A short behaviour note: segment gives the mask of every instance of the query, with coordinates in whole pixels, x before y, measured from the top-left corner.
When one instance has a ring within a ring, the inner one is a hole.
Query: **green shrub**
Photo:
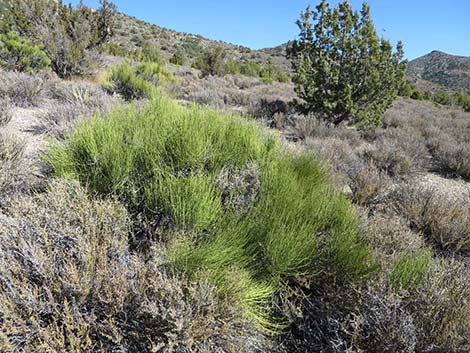
[[[449,93],[446,91],[440,90],[442,91],[439,91],[434,94],[432,99],[436,102],[443,105],[450,105],[452,101],[452,99]]]
[[[398,93],[400,96],[408,98],[411,97],[414,91],[414,89],[412,85],[408,82],[404,80],[400,88]]]
[[[424,94],[420,91],[416,89],[414,89],[411,95],[411,98],[417,100],[422,100],[426,99]]]
[[[179,46],[172,56],[169,60],[170,63],[174,65],[179,66],[183,65],[187,62],[187,58],[185,53]]]
[[[136,67],[136,75],[140,78],[146,81],[153,83],[154,85],[158,85],[164,83],[172,83],[177,82],[173,75],[169,70],[165,68],[164,64],[153,62],[139,62]]]
[[[264,81],[270,82],[274,81],[283,82],[287,82],[291,79],[288,73],[282,70],[275,64],[271,61],[269,60],[266,66],[262,67],[259,74],[260,78]]]
[[[185,38],[182,44],[181,45],[182,50],[185,52],[188,57],[192,58],[199,57],[202,51],[202,48],[198,39],[192,38]]]
[[[262,69],[261,68],[257,63],[245,61],[246,62],[239,63],[239,72],[243,75],[255,77],[259,77],[261,73]]]
[[[111,74],[110,81],[104,85],[106,89],[111,92],[120,94],[124,99],[129,100],[145,98],[149,98],[151,95],[155,87],[150,83],[137,75],[135,71],[130,64],[124,63],[118,67],[114,68]]]
[[[110,43],[102,47],[101,51],[108,54],[119,57],[125,57],[128,55],[126,51],[123,47],[118,45],[114,43]]]
[[[108,82],[103,86],[110,92],[117,93],[121,95],[124,99],[129,100],[145,98],[150,98],[156,86],[163,83],[176,82],[176,81],[172,73],[163,66],[165,65],[155,62],[139,62],[134,69],[129,63],[125,63],[111,70],[111,76]]]
[[[466,112],[470,112],[470,95],[460,91],[458,92],[456,92],[453,97],[454,104],[461,106]]]
[[[400,255],[396,261],[392,265],[390,275],[390,279],[393,286],[401,290],[410,290],[419,286],[425,279],[430,267],[432,259],[430,251],[423,251],[419,253],[408,253],[406,252]]]
[[[458,91],[452,94],[448,91],[442,90],[432,93],[428,91],[423,93],[424,92],[414,89],[411,98],[419,100],[432,100],[437,103],[444,105],[448,105],[458,106],[462,107],[465,111],[470,112],[470,95],[462,91]]]
[[[195,62],[193,63],[193,67],[202,70],[204,75],[214,75],[223,76],[227,74],[237,75],[240,74],[246,76],[260,78],[263,82],[270,83],[274,81],[285,82],[289,81],[289,75],[269,60],[267,64],[263,66],[255,62],[249,61],[226,60],[226,53],[222,51],[219,53],[216,48],[211,51],[208,51]]]
[[[224,76],[226,73],[226,53],[223,47],[219,46],[215,46],[208,49],[197,59],[197,61],[193,62],[192,67],[198,69],[202,71],[203,75]]]
[[[129,53],[128,57],[134,61],[143,62],[149,62],[158,64],[163,66],[165,62],[159,51],[155,47],[148,43],[145,43],[139,48]]]
[[[229,60],[225,65],[224,72],[224,74],[230,74],[235,75],[240,74],[241,68],[241,64],[238,62],[233,60]]]
[[[154,94],[148,106],[140,110],[132,106],[88,121],[63,143],[49,147],[47,159],[56,176],[76,178],[96,192],[107,195],[116,195],[126,202],[129,210],[162,221],[159,227],[185,230],[183,239],[170,239],[168,259],[171,265],[195,278],[206,279],[217,286],[220,295],[230,297],[265,329],[279,330],[276,320],[269,316],[269,305],[274,294],[291,280],[311,279],[321,275],[334,277],[338,281],[358,281],[375,269],[374,261],[358,230],[356,217],[346,199],[332,189],[320,164],[312,155],[303,154],[291,155],[281,150],[279,139],[252,123],[197,106],[184,108],[160,94]],[[238,170],[254,164],[259,170],[259,191],[242,210],[224,206],[223,191],[218,181],[228,168]]]
[[[40,46],[34,45],[32,43],[29,39],[20,37],[16,32],[9,32],[5,34],[0,34],[0,65],[10,70],[13,70],[30,73],[49,67],[51,62],[50,61]]]

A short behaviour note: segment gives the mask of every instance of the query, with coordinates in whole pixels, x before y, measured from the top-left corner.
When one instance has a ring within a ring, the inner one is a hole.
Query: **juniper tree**
[[[370,13],[370,6],[364,2],[361,13],[354,11],[347,0],[345,0],[332,9],[327,1],[323,0],[314,10],[308,7],[297,22],[300,31],[299,38],[288,44],[287,55],[291,60],[294,73],[293,80],[296,86],[295,90],[300,99],[295,103],[303,113],[313,112],[336,125],[344,122],[355,123],[362,125],[379,124],[384,113],[396,97],[402,82],[406,66],[402,43],[398,42],[395,52],[389,41],[379,37],[375,29]]]
[[[0,32],[0,67],[25,72],[34,72],[46,68],[50,65],[50,61],[40,46],[33,45],[29,39],[20,37],[16,32],[9,32],[4,34]]]
[[[22,37],[27,38],[37,45],[41,46],[51,62],[52,69],[61,77],[84,74],[89,68],[90,61],[89,56],[90,51],[97,48],[106,42],[113,33],[114,19],[116,12],[116,6],[107,0],[100,0],[100,9],[94,11],[80,2],[76,8],[65,4],[61,0],[57,1],[49,0],[8,0],[1,29],[4,32],[14,31]]]

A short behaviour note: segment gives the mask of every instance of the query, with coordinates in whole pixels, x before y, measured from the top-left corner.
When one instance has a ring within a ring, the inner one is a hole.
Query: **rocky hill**
[[[136,48],[144,43],[150,43],[160,49],[164,57],[168,58],[179,48],[185,52],[189,59],[197,58],[203,51],[209,47],[217,45],[225,48],[231,58],[241,60],[251,61],[260,64],[265,64],[269,59],[287,71],[291,67],[288,61],[285,57],[285,45],[281,45],[275,48],[271,48],[258,50],[253,50],[249,48],[220,41],[208,39],[200,35],[180,32],[151,24],[128,15],[120,13],[116,22],[118,27],[113,42],[119,49],[127,52]]]
[[[437,85],[448,89],[470,91],[470,57],[457,56],[451,55],[438,51],[432,51],[431,53],[416,59],[409,62],[407,74],[411,82],[417,83],[421,85],[428,83],[431,89]]]

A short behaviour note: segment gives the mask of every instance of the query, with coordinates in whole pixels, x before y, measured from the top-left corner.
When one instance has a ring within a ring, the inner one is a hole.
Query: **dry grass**
[[[348,171],[349,179],[349,184],[352,194],[352,199],[355,204],[362,206],[368,206],[370,207],[374,204],[379,203],[382,199],[386,191],[389,184],[389,179],[384,173],[377,169],[372,161],[363,168]]]
[[[434,189],[422,186],[415,186],[405,184],[390,195],[388,201],[396,212],[409,222],[410,228],[422,233],[429,242],[438,249],[454,253],[464,253],[468,254],[470,250],[470,209],[468,206],[470,203],[470,195],[466,196],[462,199],[448,199],[436,193]]]
[[[390,264],[397,254],[407,251],[415,252],[425,247],[425,243],[421,235],[410,230],[405,221],[396,215],[388,214],[378,213],[369,217],[365,217],[366,234],[368,241],[378,254],[378,258],[382,261],[384,265]]]
[[[442,107],[436,107],[431,102],[427,102],[403,100],[395,103],[393,107],[387,112],[384,121],[387,128],[394,127],[405,131],[411,135],[411,142],[414,137],[416,146],[420,145],[424,142],[429,152],[431,157],[425,168],[439,172],[445,176],[460,177],[468,180],[470,176],[470,166],[468,162],[470,159],[470,151],[468,147],[470,140],[470,113],[466,113],[456,108]]]
[[[38,105],[44,97],[44,81],[39,75],[31,75],[23,73],[4,71],[0,71],[0,98],[9,99],[12,105],[20,107],[30,107]]]
[[[406,179],[420,173],[434,171],[446,176],[468,179],[470,174],[470,151],[469,147],[470,139],[470,114],[451,108],[436,108],[429,102],[425,102],[401,100],[396,102],[392,108],[386,114],[383,127],[360,132],[353,129],[342,127],[330,127],[314,116],[306,116],[302,117],[287,114],[284,118],[287,123],[286,135],[292,141],[304,140],[307,148],[311,148],[321,155],[332,167],[333,171],[341,174],[343,180],[347,180],[347,176],[357,174],[356,168],[365,168],[372,162],[382,175],[386,174],[395,180]]]
[[[227,75],[223,77],[211,76],[200,78],[198,70],[181,67],[173,69],[177,78],[179,83],[171,86],[167,88],[175,98],[187,102],[195,102],[201,104],[205,104],[218,109],[227,109],[245,113],[250,113],[260,118],[268,120],[272,120],[273,116],[279,110],[265,107],[272,105],[272,102],[280,102],[284,105],[294,97],[293,87],[291,84],[275,82],[271,84],[264,83],[254,78],[237,75]]]
[[[12,109],[10,103],[10,99],[8,98],[1,98],[0,101],[0,127],[2,127],[8,124],[11,120],[13,116]]]
[[[262,348],[264,341],[255,328],[228,302],[218,299],[213,288],[207,284],[190,282],[167,272],[154,261],[145,262],[128,251],[128,218],[125,209],[114,201],[93,201],[75,184],[54,181],[47,193],[38,196],[17,199],[8,210],[8,216],[0,215],[0,352],[212,352],[214,347],[221,352],[252,351],[257,347]]]
[[[412,131],[401,128],[394,128],[390,127],[376,132],[375,140],[371,142],[371,147],[364,152],[364,158],[373,162],[379,170],[384,172],[393,177],[401,177],[410,175],[414,172],[421,171],[426,169],[426,164],[429,159],[429,153],[423,141]]]
[[[240,170],[228,167],[223,169],[219,175],[216,184],[221,193],[221,199],[223,207],[240,212],[245,210],[257,201],[260,189],[259,169],[255,164],[249,164]]]
[[[321,291],[307,297],[300,301],[293,301],[289,298],[283,300],[284,308],[290,313],[292,321],[292,329],[280,340],[278,352],[294,352],[305,353],[312,352],[312,347],[315,347],[315,351],[332,353],[355,352],[413,353],[417,344],[416,330],[412,314],[407,311],[400,298],[381,289],[371,288],[358,288],[345,290],[340,290],[331,286],[325,286]]]
[[[31,161],[26,158],[24,154],[24,144],[16,138],[10,134],[0,132],[0,209],[8,203],[10,199],[17,195],[25,192],[29,190],[32,184],[31,175]]]
[[[470,282],[468,268],[460,262],[452,260],[438,260],[428,275],[428,278],[418,290],[416,294],[408,298],[407,302],[410,308],[414,313],[416,327],[419,339],[415,351],[422,352],[470,352],[470,301]]]
[[[38,123],[30,129],[36,133],[41,134],[46,134],[55,138],[63,139],[83,119],[99,113],[104,113],[122,104],[122,102],[119,98],[108,95],[102,88],[89,83],[81,82],[71,82],[62,81],[52,78],[45,82],[45,98],[38,108],[35,112]]]
[[[109,108],[110,105],[116,104],[117,99],[109,96],[101,87],[90,83],[82,82],[68,82],[58,81],[49,88],[49,95],[54,99],[62,103],[74,105],[78,107],[85,107],[94,110],[101,110]]]
[[[470,331],[470,303],[468,299],[470,292],[468,271],[463,263],[453,260],[433,260],[427,266],[427,270],[415,287],[408,291],[396,290],[385,277],[381,276],[370,282],[368,286],[345,289],[336,287],[332,284],[317,283],[314,287],[306,290],[305,297],[284,295],[280,299],[280,307],[289,314],[291,322],[290,329],[286,335],[280,337],[277,352],[311,352],[314,346],[316,351],[333,353],[346,352],[383,352],[387,353],[440,352],[467,352],[470,347],[469,335]]]
[[[41,107],[43,108],[38,112],[37,117],[39,123],[33,128],[36,133],[49,135],[62,140],[68,133],[72,131],[74,126],[79,122],[81,118],[92,115],[95,112],[84,106],[79,106],[68,103],[59,104],[53,101]]]

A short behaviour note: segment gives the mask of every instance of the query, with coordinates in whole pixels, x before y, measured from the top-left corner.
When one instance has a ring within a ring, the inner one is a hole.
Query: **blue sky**
[[[309,1],[301,0],[277,0],[273,1],[263,0],[164,0],[160,1],[142,0],[114,0],[120,11],[157,25],[180,31],[199,34],[211,39],[222,40],[256,49],[275,46],[295,38],[298,32],[295,22],[298,18],[301,10],[305,9]],[[412,59],[434,50],[439,50],[456,55],[470,56],[470,0],[369,0],[376,27],[379,33],[393,42],[400,40],[404,41],[406,57]],[[355,9],[360,9],[362,0],[349,0]],[[86,4],[93,7],[97,6],[99,0],[85,0]],[[309,2],[315,5],[318,0]],[[333,0],[329,3],[337,3],[337,0]]]

